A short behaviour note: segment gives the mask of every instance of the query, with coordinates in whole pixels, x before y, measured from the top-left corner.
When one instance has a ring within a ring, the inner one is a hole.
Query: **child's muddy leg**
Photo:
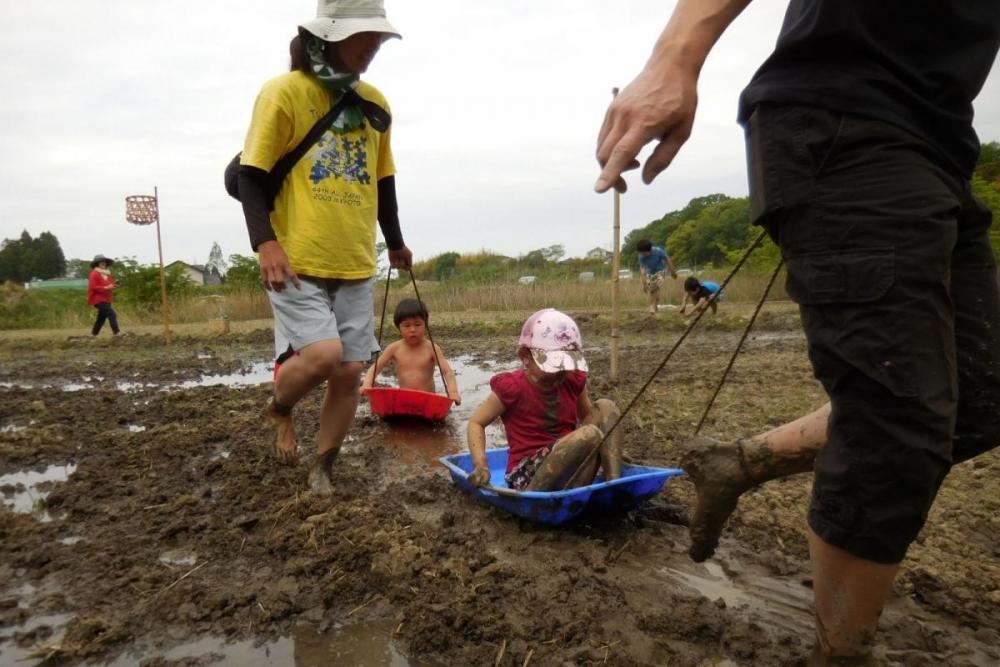
[[[540,464],[525,491],[550,491],[576,487],[590,484],[596,473],[599,458],[593,454],[603,438],[602,432],[593,424],[585,424],[556,442],[552,450]]]
[[[263,416],[265,421],[275,427],[276,433],[275,447],[274,451],[276,459],[282,463],[290,464],[297,462],[298,452],[291,406],[284,405],[274,397],[265,409]]]
[[[606,480],[613,480],[621,477],[622,454],[623,448],[623,431],[620,427],[616,427],[609,438],[603,440],[599,452],[600,466]],[[603,434],[607,434],[619,421],[621,413],[613,401],[606,399],[598,399],[594,404],[594,409],[583,423],[596,425]]]

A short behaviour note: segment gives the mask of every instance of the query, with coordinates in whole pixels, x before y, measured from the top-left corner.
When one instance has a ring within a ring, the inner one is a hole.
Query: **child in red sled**
[[[499,417],[504,424],[509,446],[505,480],[511,489],[530,491],[549,491],[591,485],[600,467],[607,481],[621,476],[621,431],[616,429],[606,443],[605,435],[621,414],[612,401],[605,399],[592,402],[586,387],[588,365],[583,357],[581,335],[575,322],[562,312],[548,307],[531,315],[522,327],[517,354],[524,368],[495,375],[490,382],[492,392],[469,419],[467,439],[474,466],[468,480],[475,486],[490,485],[490,472],[486,457],[485,428]]]

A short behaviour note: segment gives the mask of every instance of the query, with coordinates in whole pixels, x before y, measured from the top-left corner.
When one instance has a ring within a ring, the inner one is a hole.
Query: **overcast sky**
[[[159,191],[165,260],[204,263],[214,240],[225,254],[251,254],[239,205],[222,188],[225,163],[241,148],[255,96],[264,80],[288,70],[288,44],[299,22],[315,17],[315,0],[100,0],[96,2],[0,0],[0,239],[50,231],[57,236],[67,257],[132,256],[142,263],[157,262],[155,230],[125,223],[124,196]],[[472,252],[484,249],[511,255],[562,243],[571,257],[597,246],[611,248],[612,196],[593,193],[595,138],[613,87],[625,85],[641,68],[674,3],[662,0],[387,0],[388,17],[404,37],[384,45],[365,78],[385,92],[394,112],[393,138],[402,229],[417,260],[446,251]],[[701,75],[699,116],[692,137],[670,170],[647,188],[633,175],[630,192],[622,198],[622,235],[699,196],[719,192],[738,197],[746,194],[742,132],[735,122],[737,95],[774,44],[786,2],[756,0],[722,37]],[[977,103],[976,129],[984,141],[1000,139],[1000,75],[994,70]]]

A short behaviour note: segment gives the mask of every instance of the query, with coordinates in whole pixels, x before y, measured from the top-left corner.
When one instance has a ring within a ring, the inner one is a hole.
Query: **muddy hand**
[[[484,487],[490,485],[491,474],[489,468],[485,467],[478,467],[468,476],[468,480],[471,485],[475,487]]]

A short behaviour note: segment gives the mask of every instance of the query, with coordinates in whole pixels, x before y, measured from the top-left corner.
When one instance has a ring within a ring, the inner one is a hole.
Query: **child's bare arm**
[[[375,380],[381,371],[394,359],[396,350],[398,349],[398,341],[389,345],[379,356],[375,364],[371,366],[366,374],[362,387],[367,388],[373,387]]]
[[[438,356],[441,366],[441,371],[444,377],[446,387],[447,395],[454,401],[456,405],[461,405],[461,396],[458,389],[457,379],[453,370],[448,361],[445,357],[442,349],[435,344]]]
[[[503,414],[505,407],[496,394],[491,392],[484,402],[479,406],[470,418],[467,429],[467,439],[469,450],[473,458],[474,471],[469,477],[469,482],[475,486],[485,486],[489,484],[490,472],[486,457],[486,445],[485,428]]]

